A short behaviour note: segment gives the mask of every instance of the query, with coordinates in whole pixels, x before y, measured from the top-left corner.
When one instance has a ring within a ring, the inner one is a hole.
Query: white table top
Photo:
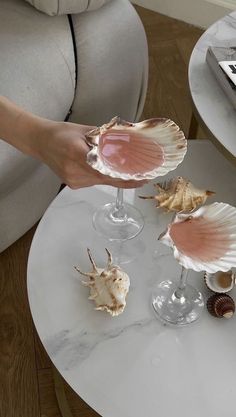
[[[197,42],[192,53],[189,65],[189,85],[193,101],[200,117],[214,136],[232,155],[236,157],[236,111],[215,78],[208,66],[205,60],[206,56],[206,52],[209,46],[236,46],[236,11],[218,21],[208,28]]]
[[[151,306],[150,298],[152,289],[165,278],[178,279],[180,268],[171,255],[159,256],[167,250],[156,239],[171,217],[159,212],[153,200],[140,200],[137,195],[152,195],[155,189],[151,183],[138,190],[125,192],[128,201],[137,205],[145,214],[145,225],[141,234],[136,238],[124,244],[123,249],[137,254],[136,259],[122,266],[130,276],[131,286],[125,311],[120,316],[112,318],[108,313],[95,311],[93,302],[88,299],[88,289],[80,284],[82,277],[72,267],[78,264],[83,271],[91,270],[86,248],[90,248],[98,265],[103,265],[107,259],[104,248],[109,247],[114,253],[114,246],[96,235],[91,223],[91,216],[96,207],[114,199],[114,190],[110,187],[95,187],[75,191],[65,188],[53,202],[41,220],[33,240],[28,263],[28,294],[33,319],[42,342],[52,361],[72,388],[94,409],[104,417],[152,417],[156,416],[165,417],[173,416],[182,417],[232,417],[235,413],[236,357],[235,353],[236,339],[236,316],[229,320],[213,318],[205,309],[202,318],[196,323],[183,328],[177,328],[164,325],[158,321]],[[182,175],[189,178],[195,185],[216,191],[216,196],[210,198],[208,202],[223,201],[236,206],[236,195],[235,168],[217,150],[209,141],[193,141],[181,166],[168,177]],[[210,295],[203,282],[203,273],[190,272],[189,280],[206,295]],[[231,294],[236,300],[236,290]]]

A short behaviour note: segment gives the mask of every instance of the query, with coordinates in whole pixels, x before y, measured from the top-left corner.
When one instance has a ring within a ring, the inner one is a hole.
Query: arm
[[[24,110],[6,98],[0,96],[0,138],[22,152],[42,161],[50,167],[63,181],[73,189],[90,186],[97,184],[105,184],[125,188],[134,188],[145,184],[141,181],[124,181],[117,179],[113,179],[108,176],[104,176],[90,167],[86,161],[87,155],[89,148],[85,140],[85,134],[94,127],[64,122],[57,122],[42,118]]]
[[[36,156],[36,150],[34,150],[34,142],[36,142],[36,137],[42,120],[38,117],[25,111],[21,108],[6,98],[1,96],[0,97],[0,138],[18,149],[24,153],[34,156]]]

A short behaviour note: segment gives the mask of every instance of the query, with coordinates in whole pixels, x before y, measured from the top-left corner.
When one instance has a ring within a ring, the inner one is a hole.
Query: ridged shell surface
[[[126,305],[126,297],[128,293],[130,284],[129,276],[118,266],[112,263],[112,254],[106,249],[108,256],[108,262],[106,268],[98,268],[92,257],[89,248],[88,253],[93,268],[91,272],[83,272],[77,267],[74,268],[82,275],[89,277],[89,281],[82,282],[84,285],[90,288],[90,294],[89,299],[94,301],[96,306],[96,310],[106,311],[113,316],[117,316],[123,312]]]
[[[216,293],[226,293],[232,290],[235,285],[235,274],[230,270],[231,271],[225,272],[219,271],[214,274],[211,274],[206,272],[204,275],[204,280],[207,287],[212,291]]]
[[[148,199],[154,198],[158,202],[157,207],[163,208],[167,211],[179,212],[186,211],[191,211],[195,209],[206,202],[207,198],[215,193],[212,191],[200,189],[193,185],[189,180],[179,176],[170,180],[167,184],[163,184],[159,183],[155,184],[158,191],[158,195],[154,196],[141,197],[141,198]]]
[[[172,247],[175,257],[181,265],[188,269],[192,269],[196,271],[205,271],[209,273],[214,273],[218,271],[225,272],[236,266],[236,208],[224,203],[214,203],[207,206],[203,206],[190,214],[176,214],[175,218],[164,233],[162,233],[158,239],[168,246]]]
[[[225,294],[221,295],[219,294],[215,294],[210,297],[207,301],[207,308],[209,312],[212,316],[220,318],[223,317],[228,319],[232,317],[235,311],[235,305],[234,301],[230,296]]]
[[[92,148],[87,155],[87,163],[103,174],[114,178],[118,178],[126,180],[133,179],[138,180],[151,179],[165,175],[170,171],[174,170],[183,160],[187,150],[187,141],[184,134],[174,122],[169,119],[161,118],[150,119],[137,123],[126,122],[118,117],[114,117],[110,122],[90,132],[86,135],[87,144]]]

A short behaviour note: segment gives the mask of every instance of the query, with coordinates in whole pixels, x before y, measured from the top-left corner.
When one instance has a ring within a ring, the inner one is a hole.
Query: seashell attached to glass
[[[87,163],[94,169],[107,176],[124,180],[137,180],[135,181],[147,180],[162,176],[175,169],[183,160],[187,150],[187,142],[183,133],[175,123],[169,119],[161,118],[150,119],[137,123],[133,123],[122,120],[120,117],[114,117],[110,122],[89,132],[86,136],[87,143],[91,148],[87,155]],[[137,208],[129,204],[125,204],[123,200],[123,190],[118,188],[116,202],[107,204],[96,211],[93,217],[93,225],[99,234],[111,240],[128,240],[138,235],[142,230],[144,223],[143,216]]]
[[[87,156],[87,162],[95,169],[105,175],[126,180],[138,180],[153,179],[162,176],[175,169],[183,161],[187,148],[187,142],[183,133],[175,123],[169,119],[161,118],[156,118],[142,121],[138,123],[133,123],[125,121],[118,117],[114,117],[110,122],[90,132],[86,135],[87,144],[92,147]]]
[[[174,324],[184,325],[192,322],[196,320],[200,317],[204,304],[202,295],[199,291],[187,283],[187,273],[189,269],[196,271],[206,271],[209,275],[221,271],[226,272],[231,268],[236,266],[236,208],[224,203],[214,203],[207,206],[203,206],[190,214],[177,214],[174,219],[165,232],[160,235],[159,240],[173,249],[174,256],[182,267],[182,271],[179,284],[169,281],[161,282],[153,294],[152,304],[156,313],[161,320]]]
[[[205,271],[209,273],[214,273],[218,271],[226,272],[233,267],[236,267],[236,208],[225,203],[219,203],[217,202],[210,205],[203,206],[190,214],[177,214],[173,222],[169,225],[167,229],[159,238],[164,244],[173,248],[174,256],[182,266],[188,269],[192,269],[196,271]]]

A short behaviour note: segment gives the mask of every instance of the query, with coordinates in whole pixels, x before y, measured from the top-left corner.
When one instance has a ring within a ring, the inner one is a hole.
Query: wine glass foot
[[[145,245],[142,240],[138,239],[134,239],[133,241],[110,241],[108,247],[112,254],[113,258],[113,264],[117,265],[121,265],[128,264],[132,262],[133,262],[144,253],[146,249]]]
[[[142,213],[132,205],[124,203],[123,210],[123,214],[116,212],[116,207],[115,203],[109,203],[99,209],[94,213],[93,218],[93,225],[96,231],[102,236],[112,241],[125,241],[131,239],[135,237],[142,231],[144,224],[144,219]],[[115,215],[118,213],[120,215]]]
[[[152,295],[152,305],[157,316],[161,321],[167,323],[180,326],[189,324],[199,319],[202,313],[204,306],[204,302],[202,294],[195,288],[191,285],[187,284],[185,288],[184,294],[181,298],[176,296],[176,292],[178,284],[168,280],[160,283]]]

